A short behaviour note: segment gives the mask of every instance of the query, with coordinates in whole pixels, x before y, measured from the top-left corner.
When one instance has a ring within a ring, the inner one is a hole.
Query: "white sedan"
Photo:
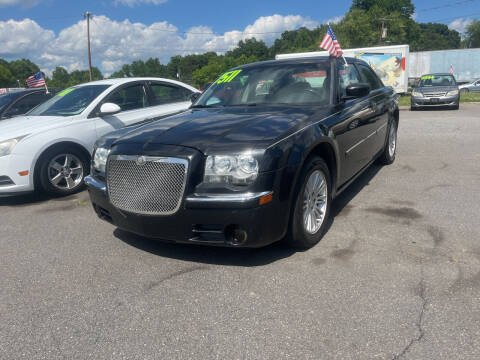
[[[83,180],[89,171],[90,157],[95,141],[101,136],[116,129],[162,118],[187,110],[191,104],[191,96],[199,91],[186,84],[171,80],[156,78],[125,78],[96,81],[68,88],[34,109],[25,116],[0,121],[0,196],[33,191],[39,189],[54,194],[69,194],[79,190],[83,184]]]

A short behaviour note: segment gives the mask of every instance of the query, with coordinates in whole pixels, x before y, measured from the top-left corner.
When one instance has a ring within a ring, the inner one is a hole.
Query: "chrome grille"
[[[133,213],[155,215],[167,215],[175,213],[179,209],[185,189],[188,166],[188,161],[184,159],[164,157],[130,156],[117,155],[111,155],[107,163],[107,190],[111,203],[119,209]]]
[[[446,92],[431,92],[429,93],[424,93],[424,97],[431,98],[444,97],[446,94]]]

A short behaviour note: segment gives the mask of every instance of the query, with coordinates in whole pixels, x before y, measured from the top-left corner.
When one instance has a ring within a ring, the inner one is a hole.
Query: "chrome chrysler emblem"
[[[143,156],[138,156],[136,160],[136,165],[140,166],[145,165],[146,161],[146,158]]]

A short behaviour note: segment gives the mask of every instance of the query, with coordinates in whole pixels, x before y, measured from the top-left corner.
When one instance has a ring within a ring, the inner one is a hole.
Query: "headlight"
[[[449,91],[447,94],[447,96],[454,96],[459,94],[459,90],[451,90],[453,91]]]
[[[0,157],[8,155],[12,152],[14,148],[18,143],[18,142],[26,136],[28,135],[24,135],[24,136],[19,137],[0,142]]]
[[[102,148],[100,147],[95,150],[93,162],[93,168],[97,171],[101,173],[105,173],[107,160],[110,150],[108,149]]]
[[[251,183],[258,177],[258,161],[252,153],[243,153],[245,154],[233,155],[218,155],[208,156],[206,161],[204,179],[204,183],[218,183],[240,185],[246,185]]]
[[[423,94],[421,92],[413,91],[412,94],[413,97],[423,97]]]

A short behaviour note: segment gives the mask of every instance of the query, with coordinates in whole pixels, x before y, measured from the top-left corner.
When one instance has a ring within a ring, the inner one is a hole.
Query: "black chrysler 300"
[[[86,179],[94,209],[99,217],[127,231],[153,238],[177,242],[230,246],[260,247],[284,238],[297,248],[307,248],[317,244],[326,229],[332,200],[375,160],[388,164],[394,162],[399,114],[396,95],[391,87],[386,87],[366,63],[360,60],[347,58],[348,66],[343,61],[324,57],[259,62],[241,66],[224,74],[184,113],[149,123],[133,129],[123,129],[99,139],[94,152],[91,175]]]

